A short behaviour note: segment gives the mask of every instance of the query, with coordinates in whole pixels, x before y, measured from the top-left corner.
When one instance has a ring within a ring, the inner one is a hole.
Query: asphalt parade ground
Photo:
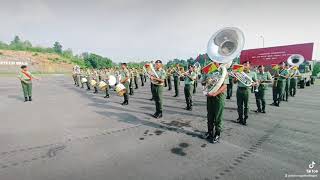
[[[145,86],[135,90],[135,94],[129,98],[129,106],[120,106],[123,99],[111,91],[109,99],[103,99],[104,93],[95,94],[91,91],[73,86],[73,80],[68,76],[58,75],[43,78],[33,83],[33,101],[24,103],[20,83],[15,77],[0,77],[0,180],[155,180],[205,180],[218,179],[237,180],[262,179],[270,180],[285,179],[293,175],[319,175],[315,178],[304,176],[288,179],[318,179],[320,175],[319,157],[320,153],[320,88],[319,79],[314,86],[298,89],[296,97],[289,98],[289,102],[281,102],[280,107],[266,106],[267,114],[255,113],[256,108],[254,94],[250,95],[250,111],[247,127],[234,123],[237,118],[235,91],[231,100],[226,100],[224,119],[224,129],[220,144],[210,144],[199,137],[202,132],[206,131],[206,99],[202,94],[199,86],[194,97],[194,108],[192,112],[184,110],[186,106],[183,91],[183,81],[180,86],[180,97],[173,98],[174,92],[164,90],[164,117],[160,119],[155,119],[151,117],[155,110],[154,102],[150,101],[151,96],[149,82]],[[271,88],[267,95],[267,105],[271,103]]]

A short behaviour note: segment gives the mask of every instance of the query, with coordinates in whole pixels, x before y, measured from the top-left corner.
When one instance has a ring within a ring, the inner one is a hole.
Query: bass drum
[[[87,81],[87,78],[83,77],[82,79],[81,77],[81,82],[84,83],[88,82]]]
[[[108,80],[108,84],[111,86],[114,86],[117,82],[116,77],[112,75],[110,75]]]
[[[126,89],[124,85],[123,84],[119,84],[117,85],[116,85],[115,89],[118,95],[120,96],[124,96],[124,93],[126,93]]]
[[[103,82],[105,81],[100,81],[98,86],[101,91],[105,91],[106,90],[108,86],[107,83]]]

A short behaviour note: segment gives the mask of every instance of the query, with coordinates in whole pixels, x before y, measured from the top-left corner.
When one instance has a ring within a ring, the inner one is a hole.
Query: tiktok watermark
[[[317,178],[318,176],[318,172],[319,172],[317,168],[315,167],[319,167],[313,160],[308,166],[307,170],[306,168],[306,173],[304,174],[285,174],[285,178]]]

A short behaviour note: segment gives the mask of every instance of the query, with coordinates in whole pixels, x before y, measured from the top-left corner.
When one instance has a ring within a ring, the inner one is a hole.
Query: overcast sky
[[[243,30],[246,40],[245,49],[262,47],[262,39],[260,35],[264,35],[265,47],[298,43],[313,42],[317,45],[314,50],[314,56],[319,59],[320,25],[320,0],[314,0],[191,0],[58,0],[0,0],[0,41],[10,42],[15,34],[26,40],[30,40],[34,45],[50,46],[56,41],[60,41],[64,48],[71,48],[75,53],[86,52],[93,52],[110,58],[117,61],[148,60],[158,58],[165,60],[176,58],[184,58],[195,57],[200,53],[204,53],[210,36],[219,29],[226,26],[236,26]]]

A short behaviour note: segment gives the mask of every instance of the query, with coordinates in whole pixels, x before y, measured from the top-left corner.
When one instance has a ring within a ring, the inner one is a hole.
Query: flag
[[[273,70],[275,70],[279,69],[279,68],[278,64],[273,64],[271,65]]]
[[[235,71],[239,72],[243,72],[244,68],[243,65],[233,65],[232,70]]]
[[[202,68],[202,70],[204,74],[208,74],[214,72],[218,70],[218,67],[213,63],[211,63],[206,66]]]

